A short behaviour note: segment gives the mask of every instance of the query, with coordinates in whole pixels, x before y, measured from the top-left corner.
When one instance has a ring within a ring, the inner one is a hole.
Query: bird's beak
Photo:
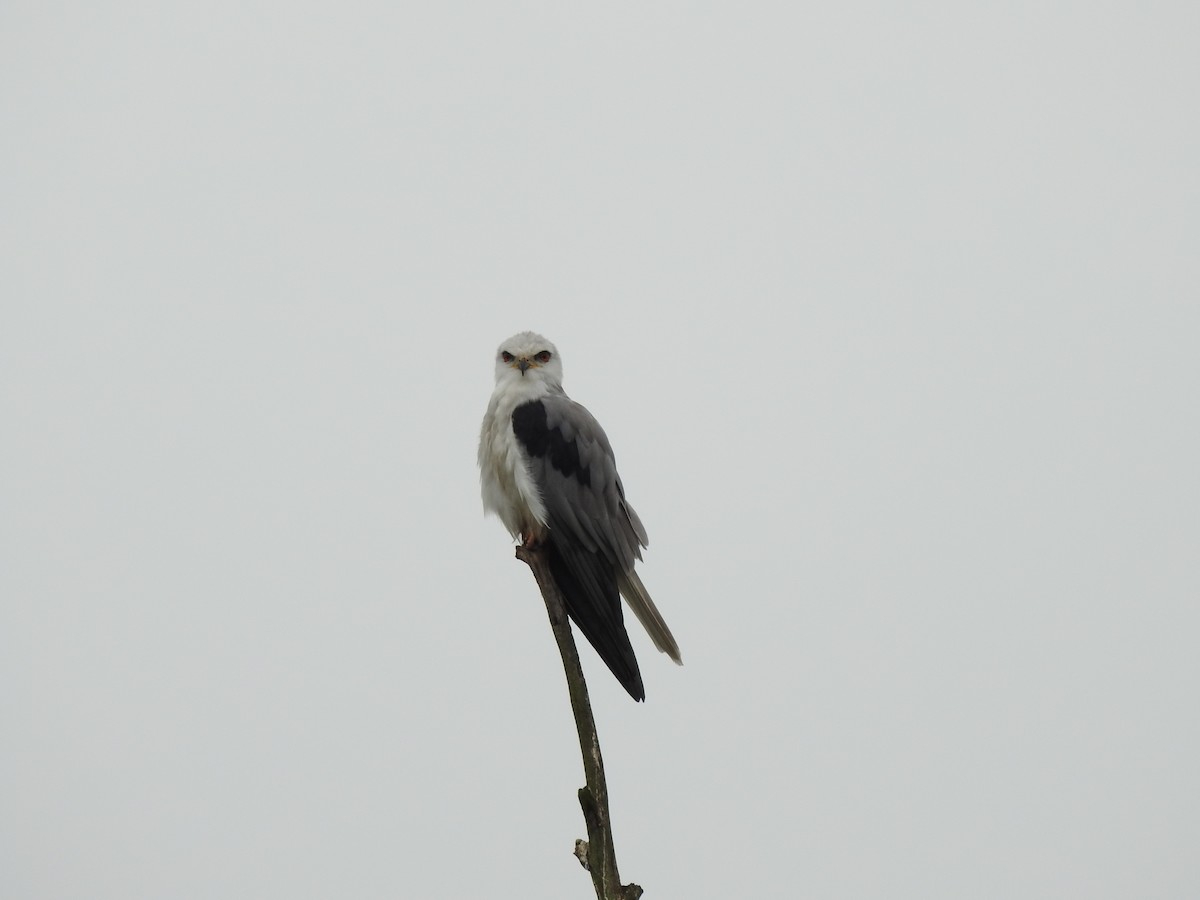
[[[531,365],[530,361],[526,358],[523,357],[518,360],[517,365],[523,377],[527,369],[529,369]]]

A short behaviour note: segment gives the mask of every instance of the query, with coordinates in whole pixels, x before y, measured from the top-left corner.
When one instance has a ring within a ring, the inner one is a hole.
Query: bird
[[[645,693],[638,663],[622,618],[622,595],[658,649],[682,666],[678,644],[634,568],[648,544],[646,529],[626,497],[609,439],[593,415],[564,392],[562,360],[555,345],[539,334],[526,330],[501,343],[495,355],[495,387],[482,422],[478,456],[484,513],[495,513],[514,539],[527,549],[543,551],[571,618],[634,701],[644,701]]]

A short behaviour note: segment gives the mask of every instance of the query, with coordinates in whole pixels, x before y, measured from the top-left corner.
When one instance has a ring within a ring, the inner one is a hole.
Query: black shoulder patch
[[[512,415],[512,422],[515,435],[531,456],[546,458],[553,467],[567,477],[575,477],[582,485],[590,485],[590,472],[581,463],[576,442],[565,439],[560,428],[547,428],[547,414],[543,401],[531,401],[515,408]]]

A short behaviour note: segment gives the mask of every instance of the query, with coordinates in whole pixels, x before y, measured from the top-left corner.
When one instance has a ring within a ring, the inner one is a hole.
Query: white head
[[[561,359],[555,346],[543,336],[527,330],[513,336],[499,346],[497,351],[495,365],[495,375],[497,384],[507,381],[529,386],[542,385],[551,388],[561,389],[563,373]]]

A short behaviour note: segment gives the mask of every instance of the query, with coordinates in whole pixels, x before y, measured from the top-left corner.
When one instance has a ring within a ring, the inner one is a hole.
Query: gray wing
[[[611,577],[658,649],[679,663],[681,659],[677,643],[634,569],[649,539],[639,517],[626,500],[611,446],[601,426],[586,408],[561,394],[519,406],[513,415],[514,432],[528,453],[530,472],[541,493],[550,532],[577,570],[594,571],[598,564],[610,570],[599,579],[607,582]]]

